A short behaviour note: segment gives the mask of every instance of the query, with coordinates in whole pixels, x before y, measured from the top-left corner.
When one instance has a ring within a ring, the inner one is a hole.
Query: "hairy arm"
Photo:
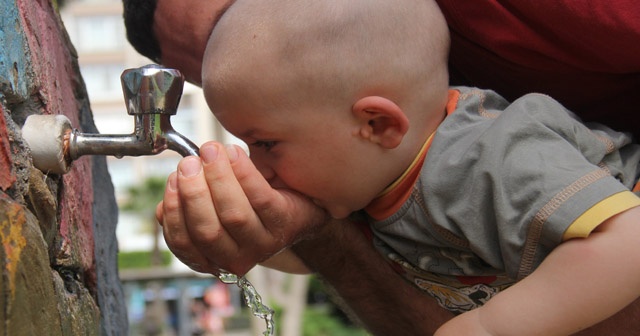
[[[294,274],[308,274],[312,272],[300,258],[291,250],[291,249],[287,248],[272,256],[268,259],[264,261],[259,263],[262,266],[270,268],[284,272]]]
[[[435,335],[566,335],[574,333],[607,319],[627,306],[640,296],[640,218],[640,207],[636,207],[611,218],[599,226],[588,238],[570,240],[557,247],[531,275],[498,295],[482,307],[459,316],[443,326]]]
[[[440,307],[435,300],[405,280],[392,269],[383,258],[373,247],[371,243],[353,223],[335,220],[326,225],[310,239],[301,241],[291,248],[314,271],[318,273],[338,294],[348,313],[355,316],[374,335],[430,335],[445,322],[453,317],[453,314]]]

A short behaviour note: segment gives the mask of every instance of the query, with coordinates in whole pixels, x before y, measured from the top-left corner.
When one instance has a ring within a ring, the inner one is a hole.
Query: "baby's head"
[[[275,187],[286,187],[305,194],[336,217],[343,217],[365,206],[408,167],[424,142],[444,116],[448,85],[447,65],[448,43],[447,26],[435,2],[427,0],[237,0],[219,21],[209,41],[203,63],[203,89],[210,108],[224,127],[249,145],[252,159],[265,178]]]

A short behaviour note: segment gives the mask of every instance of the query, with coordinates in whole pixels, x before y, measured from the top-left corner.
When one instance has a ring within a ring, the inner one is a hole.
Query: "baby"
[[[640,296],[640,199],[634,192],[640,191],[640,148],[627,136],[598,125],[585,125],[547,95],[530,94],[510,103],[490,91],[462,87],[448,88],[447,58],[449,41],[447,26],[435,2],[427,0],[238,0],[222,17],[210,37],[203,63],[203,89],[211,110],[224,127],[249,145],[252,161],[271,186],[300,192],[338,219],[364,209],[376,246],[409,281],[429,293],[445,308],[461,314],[442,327],[438,334],[568,334],[602,321]]]

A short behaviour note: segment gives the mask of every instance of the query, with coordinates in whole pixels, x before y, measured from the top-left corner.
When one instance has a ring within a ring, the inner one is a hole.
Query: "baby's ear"
[[[363,138],[380,145],[388,150],[397,147],[401,142],[409,127],[409,120],[405,114],[399,106],[389,99],[377,96],[368,96],[358,100],[352,107],[352,112],[359,121],[359,135]]]

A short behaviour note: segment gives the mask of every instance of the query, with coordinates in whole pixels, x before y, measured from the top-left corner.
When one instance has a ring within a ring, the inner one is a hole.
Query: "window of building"
[[[126,190],[128,186],[134,185],[138,182],[138,178],[134,166],[135,162],[131,159],[121,159],[123,160],[109,159],[108,162],[108,168],[116,193],[123,197],[126,193]]]
[[[81,72],[85,82],[88,93],[89,99],[112,99],[115,97],[122,98],[122,88],[120,80],[120,75],[124,69],[124,65],[120,64],[89,64],[81,66]]]
[[[171,121],[172,125],[176,131],[188,138],[192,140],[192,141],[197,138],[196,122],[196,111],[193,102],[192,96],[188,94],[184,94],[181,99],[176,115],[171,117]]]
[[[79,52],[89,53],[113,51],[119,51],[124,47],[125,39],[122,37],[125,36],[124,25],[122,17],[118,15],[93,15],[91,16],[77,17],[76,24],[75,36],[71,36],[73,43]]]

